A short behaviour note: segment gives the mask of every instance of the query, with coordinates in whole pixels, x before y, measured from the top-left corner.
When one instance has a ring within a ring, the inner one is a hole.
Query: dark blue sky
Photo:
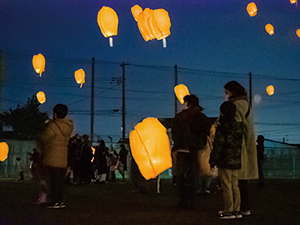
[[[258,15],[252,18],[246,13],[246,6],[251,1],[237,0],[208,1],[140,0],[134,1],[102,0],[32,0],[25,3],[20,0],[5,0],[0,3],[0,49],[2,49],[6,75],[1,88],[1,106],[3,111],[15,107],[19,104],[25,104],[28,97],[41,90],[46,93],[47,101],[41,106],[41,110],[50,112],[54,105],[61,102],[69,106],[72,118],[75,122],[75,132],[89,134],[90,120],[89,116],[90,104],[91,58],[96,57],[95,72],[95,134],[105,139],[107,135],[113,136],[115,142],[121,135],[121,114],[112,110],[121,108],[121,85],[111,81],[113,77],[119,77],[123,74],[119,63],[126,62],[130,64],[126,68],[126,133],[129,133],[136,123],[147,116],[160,117],[174,117],[174,65],[178,65],[178,82],[186,84],[191,92],[199,96],[200,102],[208,116],[214,117],[218,116],[219,106],[224,99],[224,84],[231,80],[236,80],[249,89],[249,72],[253,73],[253,98],[262,100],[253,103],[256,132],[270,139],[280,141],[284,138],[291,143],[300,143],[300,119],[299,112],[300,82],[300,40],[294,32],[300,28],[300,10],[297,4],[292,5],[288,0],[261,0],[255,1],[258,8]],[[162,48],[162,42],[156,40],[145,42],[139,32],[136,22],[131,14],[130,8],[138,3],[143,9],[147,7],[152,9],[163,8],[168,11],[171,19],[171,34],[167,39],[167,49]],[[97,23],[97,14],[102,6],[109,6],[115,10],[119,18],[118,36],[114,37],[114,48],[109,48],[108,39],[103,37]],[[36,75],[31,64],[32,56],[42,52],[46,59],[46,69],[41,78]],[[74,71],[82,67],[86,72],[86,83],[81,90],[74,80]],[[272,37],[265,32],[264,25],[270,22],[275,28],[275,33]],[[266,94],[265,87],[272,83],[276,89],[275,95],[270,97]]]

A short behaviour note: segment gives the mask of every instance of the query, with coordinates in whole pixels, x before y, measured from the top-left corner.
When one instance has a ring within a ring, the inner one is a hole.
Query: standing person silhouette
[[[264,155],[264,136],[262,135],[258,135],[257,138],[257,160],[258,164],[259,180],[259,184],[263,186],[264,184],[264,176],[263,171]]]
[[[73,122],[65,118],[68,113],[68,109],[66,105],[61,104],[57,104],[53,109],[53,119],[50,119],[46,125],[45,129],[41,135],[39,140],[38,145],[41,150],[42,157],[44,165],[47,166],[48,173],[50,182],[51,197],[52,201],[46,206],[49,208],[64,208],[65,206],[63,198],[64,194],[64,182],[66,170],[68,162],[68,146],[71,135],[73,131]]]
[[[177,152],[176,156],[177,184],[180,194],[178,208],[193,208],[199,177],[199,166],[198,155],[200,150],[203,149],[207,142],[207,137],[210,128],[209,121],[205,114],[202,112],[203,108],[199,104],[199,100],[197,96],[193,95],[188,95],[184,97],[184,109],[176,115],[174,121],[172,129],[172,137],[174,144],[172,151],[176,151]]]
[[[244,215],[251,215],[250,206],[248,188],[248,181],[254,179],[258,179],[257,151],[256,150],[256,140],[253,122],[253,118],[251,106],[250,106],[248,101],[247,92],[244,87],[235,81],[230,81],[224,85],[225,91],[225,96],[229,102],[233,102],[236,106],[236,113],[235,118],[237,122],[243,122],[244,126],[245,132],[241,153],[241,168],[238,174],[240,194],[241,194],[241,213]]]

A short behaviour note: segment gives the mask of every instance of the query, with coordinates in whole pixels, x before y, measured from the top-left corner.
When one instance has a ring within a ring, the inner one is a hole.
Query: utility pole
[[[252,74],[253,73],[249,72],[249,103],[251,107],[252,105]]]
[[[126,112],[125,103],[125,66],[130,64],[126,63],[123,63],[121,64],[122,70],[122,142],[125,143],[125,116]]]
[[[94,129],[94,71],[95,63],[95,59],[93,56],[92,61],[92,72],[91,76],[92,74],[91,85],[91,116],[90,120],[91,118],[90,125],[90,138],[92,143],[93,143]]]
[[[175,85],[174,88],[178,83],[178,74],[177,65],[175,65]],[[178,108],[177,103],[178,103],[176,95],[175,96],[175,116],[176,116]]]

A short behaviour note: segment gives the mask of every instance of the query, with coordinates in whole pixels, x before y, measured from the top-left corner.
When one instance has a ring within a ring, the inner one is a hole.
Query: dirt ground
[[[183,210],[176,207],[178,199],[176,188],[172,184],[171,180],[160,180],[160,193],[157,193],[157,185],[156,180],[149,181],[146,185],[148,188],[146,193],[133,192],[133,186],[128,182],[122,182],[118,180],[113,183],[86,185],[66,185],[66,209],[49,209],[32,204],[37,195],[37,185],[35,180],[27,180],[23,181],[11,180],[0,180],[0,225],[26,225],[28,224],[33,225],[37,224],[46,225],[86,225],[97,224],[101,225],[105,224],[120,225],[146,225],[150,224],[157,225],[208,224],[272,224],[281,225],[300,224],[300,180],[267,180],[265,186],[259,186],[256,181],[250,183],[252,210],[252,214],[241,219],[227,220],[221,220],[216,217],[216,212],[222,208],[222,202],[221,193],[213,189],[211,193],[206,195],[198,194],[195,209],[188,209]]]

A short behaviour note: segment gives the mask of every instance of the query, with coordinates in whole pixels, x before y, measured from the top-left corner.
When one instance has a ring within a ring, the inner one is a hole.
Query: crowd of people
[[[253,123],[253,118],[251,106],[248,101],[247,91],[237,81],[230,81],[224,85],[226,100],[220,105],[220,114],[217,120],[212,124],[203,112],[204,108],[200,106],[198,97],[192,94],[184,97],[183,109],[175,116],[172,129],[172,137],[174,144],[171,152],[173,161],[172,169],[174,182],[179,190],[179,208],[193,208],[195,201],[195,195],[199,189],[199,181],[201,181],[200,190],[208,192],[212,179],[217,177],[223,194],[224,209],[218,211],[218,218],[227,219],[241,218],[245,215],[251,215],[248,191],[248,181],[254,179],[258,179],[257,147]],[[66,119],[68,110],[66,105],[58,104],[53,109],[53,118],[48,123],[37,144],[36,173],[40,184],[38,204],[46,203],[49,208],[65,208],[63,199],[64,191],[63,185],[66,178],[68,182],[76,185],[81,184],[99,183],[103,184],[116,181],[116,171],[118,170],[124,181],[127,168],[127,157],[128,151],[123,143],[120,147],[119,153],[111,147],[107,147],[104,140],[99,140],[97,147],[92,145],[88,135],[81,136],[77,134],[70,139],[73,129],[73,124],[71,120]],[[259,159],[263,154],[263,137],[260,136],[258,141],[260,150]],[[138,175],[138,168],[136,163],[132,163],[131,170]],[[134,183],[138,189],[140,180],[136,179]],[[263,183],[263,177],[260,169],[261,183]],[[262,165],[262,159],[258,165]]]

